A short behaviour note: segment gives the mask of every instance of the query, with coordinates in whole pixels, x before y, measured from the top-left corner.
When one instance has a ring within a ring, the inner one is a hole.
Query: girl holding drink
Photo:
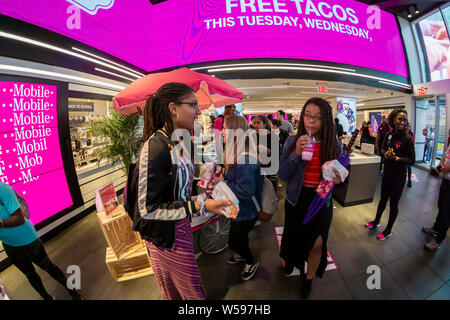
[[[285,262],[284,273],[288,275],[293,271],[294,266],[301,270],[302,277],[301,296],[304,300],[309,296],[314,275],[322,277],[327,265],[327,238],[332,219],[332,212],[333,208],[331,198],[327,202],[311,221],[303,225],[303,220],[311,203],[316,195],[316,189],[322,178],[322,172],[321,167],[328,162],[338,158],[340,152],[336,138],[331,106],[326,100],[319,98],[311,98],[305,103],[300,116],[297,135],[288,137],[284,146],[278,174],[281,179],[287,181],[285,208],[285,221],[280,252],[281,256]],[[336,185],[342,182],[336,169],[332,168],[335,175],[333,181]],[[307,274],[303,269],[307,261]]]

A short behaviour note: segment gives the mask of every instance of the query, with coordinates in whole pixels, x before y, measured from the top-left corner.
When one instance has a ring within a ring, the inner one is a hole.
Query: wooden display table
[[[106,248],[106,263],[108,267],[116,282],[120,282],[137,278],[153,274],[153,270],[151,266],[149,255],[144,241],[142,241],[141,244],[138,244],[129,251],[131,252],[125,258],[119,259],[117,258],[110,248]]]
[[[103,232],[109,246],[106,250],[106,263],[116,282],[124,281],[153,274],[148,251],[144,241],[141,238],[139,233],[132,230],[132,221],[121,204],[120,206],[107,216],[103,212],[97,213],[98,218]]]

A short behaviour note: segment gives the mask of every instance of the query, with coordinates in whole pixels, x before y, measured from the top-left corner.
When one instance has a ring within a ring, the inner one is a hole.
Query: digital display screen
[[[71,206],[73,203],[67,182],[61,154],[58,130],[57,106],[57,86],[32,83],[0,81],[0,181],[7,183],[19,194],[24,198],[27,203],[30,214],[30,221],[35,225]]]
[[[268,58],[303,59],[352,65],[381,71],[407,78],[408,74],[400,32],[394,15],[384,11],[372,12],[367,4],[349,0],[172,0],[153,5],[147,0],[70,0],[66,1],[42,0],[0,0],[0,13],[59,33],[101,50],[148,71],[204,62],[237,59]]]

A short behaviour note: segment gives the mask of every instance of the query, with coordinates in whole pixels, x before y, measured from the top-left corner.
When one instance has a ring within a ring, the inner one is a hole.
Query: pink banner
[[[30,83],[10,82],[0,82],[0,180],[11,185],[27,202],[29,208],[31,223],[36,224],[65,209],[73,204],[67,183],[61,156],[57,124],[57,86]]]

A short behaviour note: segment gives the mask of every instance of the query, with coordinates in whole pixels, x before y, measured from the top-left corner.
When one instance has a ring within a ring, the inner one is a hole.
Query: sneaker
[[[309,296],[311,291],[312,283],[312,279],[309,280],[305,278],[302,282],[301,290],[300,291],[300,295],[302,299],[306,300]]]
[[[391,236],[393,234],[387,230],[385,230],[377,236],[377,239],[380,240],[384,241],[385,240]]]
[[[287,263],[286,263],[284,267],[283,271],[285,275],[290,275],[293,271],[294,267],[295,266]]]
[[[73,290],[69,290],[69,293],[72,298],[72,300],[82,300],[82,298],[78,291],[79,290],[74,289]]]
[[[256,272],[259,267],[259,262],[256,261],[252,264],[246,264],[244,270],[242,274],[242,280],[249,280],[253,278],[256,273]]]
[[[380,226],[380,222],[377,223],[374,219],[374,221],[367,222],[365,225],[366,228],[370,229],[375,228]]]
[[[235,256],[230,257],[227,261],[228,264],[232,265],[240,263],[245,261],[245,259],[238,254],[233,255]]]
[[[425,226],[422,228],[423,232],[424,232],[428,234],[433,234],[431,235],[435,236],[437,235],[437,231],[432,228],[434,227],[427,227]]]
[[[430,242],[425,244],[425,248],[427,248],[429,250],[434,252],[438,250],[440,246],[440,244],[438,243],[434,240]]]

